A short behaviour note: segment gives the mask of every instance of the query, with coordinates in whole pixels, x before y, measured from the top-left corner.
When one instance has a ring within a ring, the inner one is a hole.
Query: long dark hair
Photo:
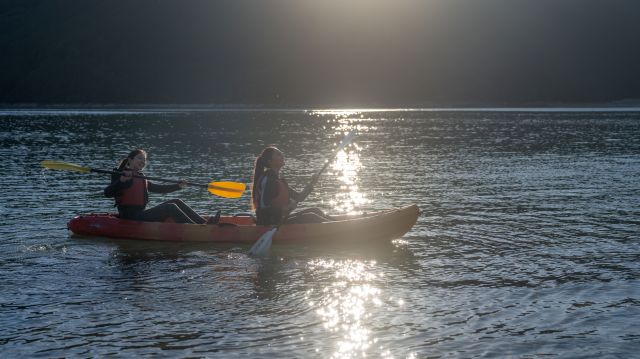
[[[273,146],[268,146],[262,150],[261,154],[256,158],[254,165],[254,169],[251,193],[252,203],[252,208],[255,210],[258,206],[259,200],[256,195],[257,194],[258,182],[266,170],[268,169],[267,164],[271,159],[278,149]]]
[[[134,159],[137,155],[142,154],[146,157],[147,157],[147,152],[141,149],[135,149],[128,154],[127,157],[121,160],[118,166],[118,171],[123,171],[126,166],[129,159]]]

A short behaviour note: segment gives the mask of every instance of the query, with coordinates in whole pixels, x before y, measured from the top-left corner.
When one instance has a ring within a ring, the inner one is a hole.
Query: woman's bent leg
[[[206,222],[206,220],[198,214],[190,207],[180,199],[175,199],[165,202],[166,203],[172,203],[176,205],[180,210],[190,218],[192,222],[199,224],[207,223]]]
[[[330,216],[326,215],[323,211],[317,208],[308,208],[292,214],[287,220],[286,223],[295,223],[299,224],[312,223],[317,223],[326,222],[334,219]]]
[[[191,218],[184,213],[177,205],[173,203],[169,203],[165,202],[155,207],[145,210],[138,215],[136,219],[142,221],[157,222],[161,222],[168,218],[172,218],[176,223],[195,223]]]

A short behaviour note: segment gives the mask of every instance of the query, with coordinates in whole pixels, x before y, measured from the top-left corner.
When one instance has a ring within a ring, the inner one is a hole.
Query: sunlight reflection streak
[[[337,213],[355,214],[360,213],[356,210],[369,202],[364,193],[360,191],[358,184],[360,178],[358,174],[363,167],[359,153],[363,149],[356,144],[357,139],[346,148],[339,152],[334,163],[332,164],[331,169],[339,182],[339,189],[334,198],[329,200],[329,204]],[[343,113],[335,114],[338,125],[335,129],[337,139],[338,138],[355,129],[360,133],[365,132],[369,130],[367,126],[360,126],[356,124],[360,119],[351,117],[358,114],[346,111]]]
[[[365,357],[377,342],[378,338],[371,338],[372,334],[367,324],[371,317],[370,308],[382,306],[381,290],[370,283],[380,279],[381,275],[376,274],[371,270],[377,265],[375,261],[366,262],[354,260],[313,260],[309,265],[312,271],[326,271],[333,272],[334,280],[321,290],[322,297],[314,301],[307,296],[309,305],[316,308],[316,312],[323,321],[323,327],[330,332],[340,336],[335,345],[335,349],[330,358],[342,358]],[[380,354],[384,357],[391,357],[390,350],[380,347]],[[313,290],[307,293],[311,294]]]

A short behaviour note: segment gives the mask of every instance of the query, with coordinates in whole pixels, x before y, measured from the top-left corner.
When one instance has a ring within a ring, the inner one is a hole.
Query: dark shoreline
[[[48,105],[44,106],[38,105],[0,105],[0,115],[36,113],[40,114],[55,113],[172,113],[199,112],[324,112],[450,112],[525,112],[542,113],[551,112],[555,113],[562,112],[583,113],[594,112],[640,112],[640,106],[571,106],[511,107],[423,107],[391,108],[387,107],[375,108],[320,107],[291,107],[249,106],[236,105],[232,106],[202,105],[196,104],[192,105]]]

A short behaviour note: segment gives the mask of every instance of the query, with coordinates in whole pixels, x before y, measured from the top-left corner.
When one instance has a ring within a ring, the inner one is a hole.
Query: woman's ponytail
[[[256,158],[254,165],[253,181],[252,186],[251,192],[252,204],[252,209],[255,210],[258,206],[257,190],[258,182],[265,170],[265,163],[263,154],[262,154]]]

